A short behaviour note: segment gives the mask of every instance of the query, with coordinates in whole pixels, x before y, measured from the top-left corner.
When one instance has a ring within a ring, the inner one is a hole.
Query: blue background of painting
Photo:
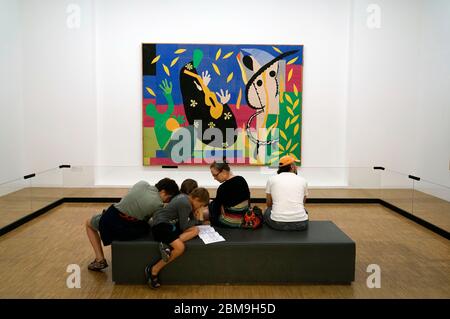
[[[217,92],[221,89],[228,90],[231,95],[230,104],[235,104],[240,87],[244,93],[245,86],[243,82],[240,69],[236,57],[239,52],[243,49],[258,49],[263,50],[270,54],[275,58],[279,53],[275,51],[271,45],[220,45],[198,44],[156,44],[156,55],[160,55],[160,59],[156,64],[156,76],[143,76],[143,98],[154,98],[148,92],[145,87],[150,87],[156,95],[156,105],[167,104],[160,88],[158,87],[162,80],[167,79],[172,82],[173,87],[172,91],[172,95],[175,105],[183,103],[180,90],[179,79],[180,68],[192,60],[192,54],[195,49],[199,49],[203,51],[203,59],[197,69],[198,75],[207,70],[211,76],[211,80],[208,86],[211,91]],[[299,45],[276,45],[283,53],[292,50],[300,50],[297,53],[287,57],[286,60],[290,60],[298,56],[300,58],[293,64],[301,65],[303,56],[303,46]],[[221,75],[219,76],[214,70],[211,63],[215,63],[219,68]],[[231,51],[235,52],[232,56],[226,59],[222,59],[223,56]],[[164,71],[163,64],[167,66],[170,70],[170,78]],[[233,72],[233,79],[227,84],[226,79],[231,72]],[[215,60],[216,52],[221,48],[221,55],[217,61]],[[177,62],[172,68],[170,65],[174,58],[179,57]],[[181,54],[175,54],[174,52],[179,49],[187,49]],[[143,57],[144,59],[153,57]]]

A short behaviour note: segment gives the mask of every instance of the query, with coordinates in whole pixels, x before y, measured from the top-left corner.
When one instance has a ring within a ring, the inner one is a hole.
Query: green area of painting
[[[301,151],[301,120],[302,122],[301,110],[302,98],[301,93],[298,93],[298,97],[294,92],[285,92],[284,95],[283,102],[280,101],[280,112],[279,116],[278,127],[280,130],[279,142],[280,148],[280,157],[288,154],[294,155],[300,161],[301,157],[300,149]],[[288,110],[288,106],[294,115],[294,117]],[[286,128],[287,121],[289,121],[289,124]]]
[[[159,148],[156,137],[155,132],[153,127],[144,127],[143,132],[143,140],[144,148],[143,153],[144,157],[147,157],[152,158],[156,157],[156,152]]]
[[[302,94],[299,92],[297,97],[294,92],[285,92],[284,94],[283,102],[280,101],[280,109],[278,117],[278,128],[285,134],[279,133],[279,146],[280,144],[279,154],[274,154],[273,158],[278,158],[287,154],[292,154],[299,159],[301,159],[301,142],[302,118],[301,114],[302,108]],[[156,158],[156,151],[160,149],[157,137],[155,133],[155,128],[151,127],[146,127],[143,129],[144,157],[152,158]],[[204,153],[200,150],[195,150],[193,153],[193,158],[202,158]],[[269,116],[268,118],[267,127],[269,127],[275,122],[276,118],[275,116]],[[270,147],[267,147],[267,164],[269,164],[271,154],[269,153]],[[249,154],[249,151],[246,147],[244,151],[246,158]],[[288,112],[287,107],[290,107],[294,116]],[[285,125],[289,118],[289,126],[285,129]],[[230,149],[237,147],[237,145],[233,145]],[[291,122],[297,115],[297,117],[293,123]],[[292,104],[289,100],[286,96],[290,97]],[[238,138],[239,139],[243,138],[240,134]],[[273,137],[270,134],[269,139]],[[295,108],[292,106],[296,104]]]

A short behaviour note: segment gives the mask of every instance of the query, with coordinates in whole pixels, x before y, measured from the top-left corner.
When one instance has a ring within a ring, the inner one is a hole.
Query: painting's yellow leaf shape
[[[173,67],[177,62],[179,58],[180,57],[177,57],[173,59],[170,65],[170,67]]]
[[[285,97],[285,98],[292,106],[293,103],[291,98],[286,92]]]
[[[293,69],[291,69],[288,74],[288,83],[290,81],[293,75]]]
[[[156,56],[151,62],[151,64],[153,64],[157,62],[160,58],[160,55]]]
[[[286,108],[288,112],[291,116],[294,116],[294,114],[292,110],[288,105]]]
[[[215,63],[212,63],[212,66],[215,72],[220,76],[220,71],[218,67]]]
[[[287,129],[289,127],[290,123],[290,119],[288,118],[285,124],[285,129]]]
[[[215,60],[217,61],[220,57],[221,54],[221,50],[220,47],[216,53]]]
[[[168,68],[165,64],[163,64],[163,68],[165,72],[168,76],[170,76],[170,72]]]
[[[291,143],[293,141],[289,140],[286,146],[286,150],[290,149]]]
[[[297,123],[294,128],[294,131],[293,132],[295,136],[299,130],[299,126],[300,128],[299,123]]]
[[[148,87],[146,87],[146,90],[150,93],[148,94],[152,94],[151,95],[156,97],[156,95],[152,89]]]
[[[287,66],[288,65],[295,63],[298,59],[298,57],[296,57],[287,62]]]
[[[271,47],[277,52],[281,54],[282,54],[282,51],[278,48],[274,46]]]
[[[222,59],[226,59],[232,56],[234,52],[232,51],[228,53],[223,56]]]
[[[233,76],[233,72],[231,72],[228,76],[226,82],[228,83],[232,80]]]
[[[242,96],[242,89],[240,88],[236,104],[236,109],[239,109],[240,107],[241,100]]]

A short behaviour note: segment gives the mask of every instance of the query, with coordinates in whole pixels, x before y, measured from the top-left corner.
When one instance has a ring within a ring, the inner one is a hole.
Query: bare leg
[[[101,243],[101,240],[98,232],[94,229],[92,227],[90,224],[90,220],[89,218],[86,222],[86,229],[87,235],[94,250],[97,262],[98,261],[105,259]]]
[[[152,275],[156,276],[165,266],[184,253],[185,247],[184,242],[185,242],[195,237],[199,234],[199,228],[194,226],[187,229],[179,236],[179,238],[170,243],[173,249],[170,254],[170,256],[167,262],[165,262],[161,259],[153,266],[151,271]]]
[[[185,247],[184,243],[180,239],[176,239],[176,240],[169,244],[171,245],[173,249],[167,262],[165,262],[161,259],[152,267],[151,272],[153,276],[157,276],[158,274],[165,266],[184,253]]]
[[[185,230],[179,237],[179,239],[183,242],[185,242],[198,236],[199,232],[199,228],[194,226]]]

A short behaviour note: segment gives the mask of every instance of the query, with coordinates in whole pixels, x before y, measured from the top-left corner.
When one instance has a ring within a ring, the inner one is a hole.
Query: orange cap
[[[293,156],[289,155],[284,155],[286,156],[281,157],[279,161],[279,167],[281,167],[293,164],[294,163],[300,163],[300,161],[295,159]]]

